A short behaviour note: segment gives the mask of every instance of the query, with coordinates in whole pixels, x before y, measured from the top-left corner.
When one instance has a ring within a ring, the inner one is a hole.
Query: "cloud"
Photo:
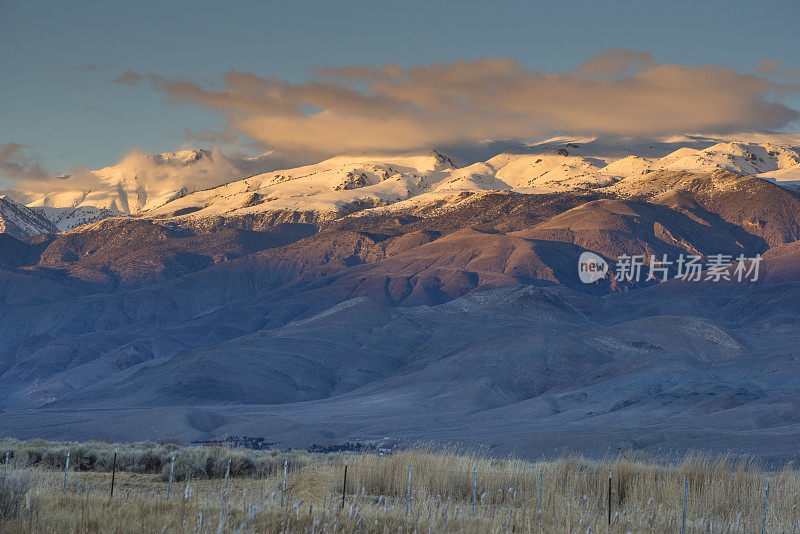
[[[230,130],[249,137],[265,147],[286,152],[326,155],[348,152],[402,151],[473,142],[491,138],[529,139],[556,134],[630,136],[660,136],[688,133],[720,134],[760,129],[778,129],[798,119],[799,112],[775,99],[800,92],[797,84],[782,84],[762,76],[740,73],[722,66],[695,67],[657,63],[649,53],[612,49],[593,57],[578,68],[562,73],[544,73],[523,67],[509,58],[492,58],[404,68],[397,64],[318,69],[310,81],[299,83],[237,71],[227,72],[218,88],[187,79],[171,79],[128,72],[119,78],[120,83],[140,83],[147,80],[173,103],[207,108],[226,118]]]
[[[203,143],[222,144],[226,144],[230,145],[235,144],[239,141],[239,137],[228,129],[222,130],[220,131],[208,128],[204,128],[199,130],[193,130],[187,127],[184,130],[184,138],[191,143],[198,142]]]
[[[756,70],[760,73],[776,78],[793,81],[800,80],[800,69],[788,69],[781,60],[775,60],[763,59],[758,65]]]
[[[103,72],[112,69],[119,68],[115,63],[109,62],[99,63],[101,64],[90,62],[84,62],[74,67],[76,70],[89,73],[99,72]]]
[[[239,153],[226,153],[215,147],[209,150],[190,150],[174,153],[148,154],[139,150],[131,151],[112,167],[95,171],[88,171],[81,169],[64,182],[65,188],[72,190],[77,185],[87,189],[106,189],[115,187],[121,183],[132,190],[142,184],[151,190],[169,190],[187,186],[197,189],[209,188],[250,175],[284,168],[294,162],[280,157],[273,153],[265,153],[259,156],[249,157]]]
[[[51,174],[44,168],[39,160],[34,157],[25,154],[24,149],[25,145],[18,143],[8,143],[6,144],[0,144],[0,178],[3,178],[14,181],[41,181],[50,178]]]
[[[146,76],[137,73],[129,70],[126,71],[126,72],[114,79],[114,83],[118,83],[130,86],[135,86],[142,82],[146,79]]]
[[[657,63],[652,55],[647,52],[639,52],[634,50],[613,48],[598,54],[578,67],[577,71],[583,73],[598,77],[612,78],[614,77],[630,75],[641,70],[655,67]]]
[[[307,162],[285,157],[271,151],[257,156],[248,156],[236,152],[224,153],[217,148],[202,151],[190,150],[174,153],[148,154],[139,150],[132,150],[113,166],[97,170],[91,170],[79,166],[66,175],[54,177],[33,160],[22,155],[20,144],[0,145],[0,176],[12,180],[11,189],[1,191],[25,203],[58,193],[92,193],[91,198],[116,198],[120,191],[127,191],[130,197],[139,196],[143,190],[147,196],[157,196],[175,192],[184,187],[195,190],[213,187],[252,175],[284,168],[291,168]]]
[[[76,69],[77,70],[87,72],[94,72],[98,70],[100,70],[99,69],[98,65],[90,62],[85,62],[75,67]]]
[[[781,69],[783,63],[779,60],[773,60],[763,59],[759,64],[757,68],[758,72],[769,75],[778,73]]]

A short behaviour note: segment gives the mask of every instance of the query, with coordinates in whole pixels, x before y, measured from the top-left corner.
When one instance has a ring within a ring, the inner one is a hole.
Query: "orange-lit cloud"
[[[56,177],[43,167],[37,159],[24,153],[22,144],[14,143],[0,145],[0,178],[11,182],[4,185],[12,187],[17,198],[30,201],[41,195],[70,191],[99,191],[112,189],[121,184],[146,187],[151,190],[176,189],[186,185],[198,189],[217,186],[231,180],[277,169],[296,166],[299,162],[271,153],[265,153],[252,158],[238,153],[225,153],[214,147],[189,165],[179,158],[145,153],[139,150],[132,150],[116,163],[113,169],[94,171],[78,166],[65,175]],[[0,179],[0,191],[7,194],[11,189],[5,190]]]
[[[757,71],[764,74],[776,74],[781,70],[782,66],[782,62],[778,60],[774,60],[764,59],[759,63]]]
[[[762,129],[778,129],[798,119],[799,113],[775,98],[800,92],[798,84],[780,83],[758,75],[742,74],[722,66],[694,67],[657,63],[649,53],[614,49],[599,54],[572,71],[552,74],[528,69],[507,58],[459,61],[404,68],[397,64],[320,69],[309,82],[297,83],[235,70],[224,75],[220,89],[193,81],[126,72],[118,81],[133,84],[148,81],[175,103],[205,107],[226,117],[229,128],[275,150],[321,154],[370,151],[399,151],[465,143],[492,138],[528,139],[554,134],[633,136],[660,136],[690,132],[716,134]]]

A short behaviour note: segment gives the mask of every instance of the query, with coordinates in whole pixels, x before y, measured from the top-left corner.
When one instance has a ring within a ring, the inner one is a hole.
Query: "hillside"
[[[642,145],[623,140],[557,138],[537,143],[486,143],[453,157],[437,151],[405,155],[338,156],[315,164],[263,173],[252,172],[284,163],[269,154],[244,160],[233,160],[216,151],[192,150],[152,155],[133,153],[117,164],[81,175],[61,177],[58,191],[45,194],[24,190],[15,194],[27,200],[27,206],[62,231],[115,216],[142,215],[149,218],[174,219],[207,226],[220,217],[248,222],[252,219],[308,223],[327,222],[355,212],[438,208],[458,203],[463,194],[496,191],[536,194],[581,191],[603,191],[627,197],[654,190],[653,176],[676,174],[733,174],[756,177],[795,190],[795,182],[800,176],[800,143],[786,144],[787,139],[745,135],[740,139],[688,137]],[[15,232],[22,237],[35,234],[39,227],[29,226]]]
[[[762,456],[790,458],[798,431],[795,370],[800,272],[797,261],[800,209],[795,191],[759,176],[798,165],[792,146],[695,140],[677,149],[674,143],[635,148],[644,155],[628,155],[594,141],[515,146],[477,162],[438,153],[385,157],[341,157],[305,167],[264,173],[183,195],[61,232],[41,216],[47,211],[5,200],[4,218],[21,230],[0,235],[0,426],[19,436],[97,438],[97,427],[113,439],[205,439],[246,434],[293,446],[361,439],[427,440],[481,444],[499,452],[539,453],[564,448],[595,454],[599,443],[644,450],[708,448],[712,432],[716,451],[757,448]],[[619,255],[642,255],[646,273],[651,258],[697,256],[706,269],[715,255],[762,257],[756,281],[625,280],[613,275]],[[577,258],[587,251],[607,260],[612,269],[590,285],[580,281]]]

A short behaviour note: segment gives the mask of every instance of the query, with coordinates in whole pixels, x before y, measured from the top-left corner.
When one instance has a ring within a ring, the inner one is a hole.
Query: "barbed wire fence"
[[[321,505],[333,511],[338,509],[351,514],[366,507],[400,515],[429,518],[441,514],[462,521],[496,520],[503,514],[512,522],[547,531],[548,526],[567,524],[569,530],[605,526],[611,530],[626,525],[652,526],[659,522],[666,523],[674,532],[800,532],[800,473],[789,467],[782,471],[764,472],[742,465],[707,465],[701,469],[682,466],[653,466],[642,472],[626,462],[594,464],[565,460],[536,464],[481,461],[479,465],[438,466],[429,460],[416,465],[398,460],[386,461],[390,456],[343,455],[339,460],[324,460],[293,466],[286,460],[268,476],[274,483],[273,492],[263,496],[262,504],[298,514],[303,500],[294,498],[303,491],[297,480],[313,477],[313,469],[325,468],[339,474],[341,494],[331,493]],[[70,472],[70,456],[67,450],[63,478],[58,480],[61,491],[67,491]],[[165,497],[169,501],[172,492],[175,454],[171,458]],[[13,451],[6,451],[3,457],[3,485],[7,481]],[[228,494],[231,480],[231,461],[228,457],[222,492]],[[115,460],[109,476],[109,499],[113,498],[116,464]],[[254,513],[258,508],[254,503],[247,511]],[[187,480],[185,499],[191,494]]]

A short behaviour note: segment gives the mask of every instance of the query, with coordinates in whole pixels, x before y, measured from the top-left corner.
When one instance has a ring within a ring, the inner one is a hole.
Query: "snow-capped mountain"
[[[55,225],[48,219],[40,213],[33,209],[27,207],[14,201],[6,195],[0,196],[0,233],[7,233],[15,237],[20,238],[26,237],[37,234],[54,232],[58,231]]]
[[[74,181],[78,187],[72,190],[66,190],[42,195],[27,205],[31,207],[54,208],[93,208],[117,214],[130,214],[158,206],[192,190],[192,184],[182,184],[180,178],[206,174],[213,163],[211,153],[204,150],[187,150],[179,152],[150,155],[135,153],[125,157],[119,164],[88,172],[83,175],[64,176],[60,178],[65,184]]]
[[[223,217],[250,217],[260,214],[279,214],[285,221],[326,221],[353,213],[461,203],[466,192],[509,191],[520,193],[547,193],[598,189],[620,196],[636,195],[647,183],[649,174],[659,171],[701,173],[724,171],[761,178],[790,189],[800,187],[800,137],[756,135],[735,138],[684,136],[656,141],[608,140],[592,138],[554,138],[538,143],[494,142],[450,156],[437,151],[399,156],[338,156],[315,164],[251,175],[246,172],[282,164],[272,153],[236,162],[215,151],[191,150],[153,155],[133,153],[114,166],[63,178],[56,192],[42,195],[27,194],[27,206],[61,232],[113,216],[175,217],[195,220]],[[40,227],[29,226],[31,233]]]
[[[217,150],[192,149],[183,151],[149,155],[136,151],[130,153],[117,164],[93,171],[83,170],[53,179],[50,191],[7,191],[12,196],[55,225],[57,231],[64,231],[110,217],[130,215],[153,209],[187,194],[276,168],[285,168],[297,163],[270,152],[252,157],[223,154]]]
[[[275,432],[288,410],[295,415],[279,432],[315,441],[319,433],[296,428],[296,420],[324,415],[343,441],[351,438],[340,414],[363,413],[365,402],[380,407],[386,397],[411,399],[398,417],[419,413],[419,405],[443,407],[432,418],[454,413],[491,418],[507,428],[541,416],[550,424],[572,416],[578,436],[593,412],[606,427],[611,415],[624,423],[654,410],[694,414],[707,407],[718,425],[750,419],[747,413],[785,412],[785,395],[800,396],[797,383],[775,388],[777,368],[795,377],[800,267],[800,195],[759,178],[798,170],[797,142],[686,138],[641,144],[558,138],[537,144],[495,143],[479,157],[435,152],[401,156],[339,156],[319,163],[211,182],[195,175],[194,161],[176,179],[142,183],[148,198],[186,182],[192,185],[161,205],[132,207],[138,198],[123,174],[91,191],[113,193],[114,180],[122,182],[131,212],[63,232],[22,241],[0,234],[0,357],[0,423],[81,433],[121,419],[120,432],[167,427],[188,441],[221,432],[248,433],[270,413],[264,432]],[[757,281],[660,279],[643,275],[627,281],[611,274],[621,255],[661,258],[699,257],[710,276],[715,256],[761,258]],[[48,230],[28,223],[44,213],[66,227],[82,222],[78,213],[104,217],[100,206],[22,206],[36,199],[12,194],[0,207],[18,236]],[[611,267],[607,277],[585,285],[576,267],[584,251],[606,259]],[[782,435],[793,413],[751,430]],[[364,414],[370,425],[385,421],[385,409]],[[654,432],[649,420],[631,442]],[[668,384],[653,395],[652,384]],[[591,402],[597,391],[612,392]],[[391,420],[379,433],[393,432]]]
[[[617,195],[635,195],[648,174],[658,171],[684,171],[694,173],[730,172],[748,176],[756,176],[791,188],[793,179],[800,179],[800,145],[701,138],[694,137],[625,148],[620,144],[610,145],[594,139],[555,139],[536,144],[517,145],[485,160],[458,166],[455,160],[438,152],[400,157],[336,157],[314,165],[262,174],[214,188],[189,194],[146,212],[148,216],[163,217],[174,216],[197,219],[212,217],[235,217],[267,212],[285,212],[309,214],[321,221],[352,213],[459,202],[464,192],[509,191],[520,193],[547,193],[580,190],[606,190]]]
[[[80,205],[76,207],[62,207],[40,206],[33,205],[28,208],[35,212],[49,221],[56,227],[57,231],[67,231],[77,227],[99,221],[116,216],[123,215],[119,210],[103,208],[89,205]]]
[[[214,188],[189,194],[147,212],[151,216],[190,215],[194,218],[225,216],[241,216],[267,211],[312,212],[325,219],[338,213],[391,204],[426,192],[445,182],[456,170],[456,165],[450,158],[437,152],[428,154],[404,156],[352,157],[340,156],[312,165],[262,174]]]

